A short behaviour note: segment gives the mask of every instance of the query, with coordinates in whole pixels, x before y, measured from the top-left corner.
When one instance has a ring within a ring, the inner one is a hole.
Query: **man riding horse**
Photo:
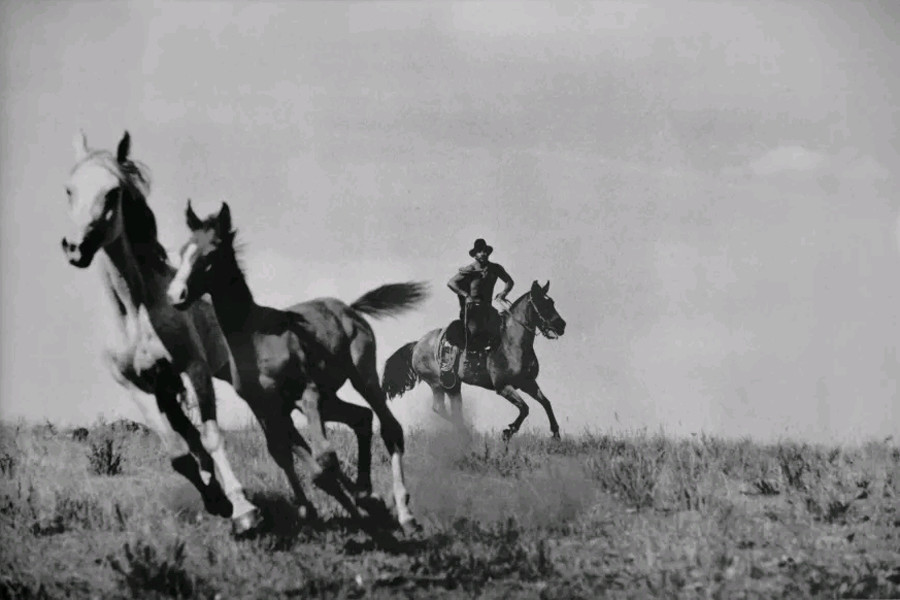
[[[453,321],[447,329],[446,340],[449,345],[442,354],[440,364],[442,384],[449,388],[456,384],[455,372],[459,355],[461,349],[478,352],[486,350],[493,345],[500,319],[499,314],[492,306],[492,296],[495,285],[498,279],[506,283],[504,288],[495,298],[506,303],[506,297],[514,286],[514,282],[502,265],[488,260],[494,249],[479,237],[468,254],[476,261],[459,269],[458,273],[446,284],[458,297],[460,305],[460,319]]]

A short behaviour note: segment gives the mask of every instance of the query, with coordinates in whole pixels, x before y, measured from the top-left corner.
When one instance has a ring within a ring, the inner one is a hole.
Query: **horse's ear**
[[[232,228],[230,209],[227,202],[223,202],[222,207],[217,218],[217,220],[220,236],[224,237],[231,232]]]
[[[86,136],[83,130],[81,130],[73,137],[73,147],[75,151],[76,160],[79,161],[83,159],[89,152],[87,144]]]
[[[202,221],[195,213],[192,208],[190,198],[187,202],[186,215],[186,219],[187,225],[191,231],[195,231],[199,229],[202,225]]]
[[[548,279],[547,282],[543,287],[542,289],[544,294],[548,294],[546,293],[548,292],[550,283]]]
[[[128,158],[130,151],[131,140],[128,131],[125,131],[123,136],[118,145],[117,150],[116,159],[120,164],[125,162]]]
[[[537,281],[538,280],[534,280],[531,287],[531,291],[532,293],[536,293],[540,292],[541,288]]]

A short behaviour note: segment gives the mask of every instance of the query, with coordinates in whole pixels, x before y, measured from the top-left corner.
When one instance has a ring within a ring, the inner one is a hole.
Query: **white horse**
[[[175,271],[158,239],[155,218],[145,199],[150,190],[145,168],[129,159],[130,137],[126,131],[115,153],[89,149],[83,132],[75,140],[76,161],[66,186],[69,212],[75,230],[61,242],[69,263],[82,269],[90,266],[96,255],[101,277],[104,302],[97,308],[113,319],[113,335],[104,354],[115,380],[128,390],[142,412],[145,422],[158,433],[172,459],[172,466],[199,490],[209,512],[223,516],[231,515],[234,534],[245,535],[261,524],[260,511],[248,500],[229,463],[216,417],[216,400],[211,376],[230,382],[230,353],[211,306],[206,302],[196,302],[189,311],[177,311],[168,300],[166,291]]]

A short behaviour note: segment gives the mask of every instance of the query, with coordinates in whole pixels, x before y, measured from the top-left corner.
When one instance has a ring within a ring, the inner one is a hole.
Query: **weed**
[[[455,466],[460,470],[483,474],[495,473],[503,477],[519,477],[523,472],[532,471],[537,465],[535,459],[517,448],[511,451],[509,446],[503,446],[502,450],[493,449],[486,439],[482,451],[466,453],[455,461]]]
[[[185,542],[177,541],[161,555],[153,545],[143,541],[138,541],[133,548],[127,542],[124,546],[124,560],[113,556],[107,557],[111,568],[122,577],[122,585],[135,597],[144,595],[150,592],[176,598],[190,598],[211,596],[209,585],[200,578],[190,575],[185,568]]]
[[[629,504],[637,508],[650,507],[654,502],[654,494],[665,459],[665,447],[660,443],[645,445],[629,445],[611,446],[612,456],[604,458],[593,456],[589,458],[586,465],[589,473],[608,492],[619,496]]]
[[[18,460],[17,461],[17,456],[8,452],[4,452],[3,454],[0,454],[0,473],[3,477],[11,479],[14,477]]]
[[[91,443],[88,457],[92,472],[98,475],[105,476],[115,476],[122,472],[123,455],[121,442],[117,442],[111,436],[96,442]]]
[[[803,480],[804,475],[810,471],[810,464],[805,451],[807,447],[794,444],[780,444],[777,449],[777,456],[779,463],[780,470],[788,488],[800,491],[805,491],[807,487]]]

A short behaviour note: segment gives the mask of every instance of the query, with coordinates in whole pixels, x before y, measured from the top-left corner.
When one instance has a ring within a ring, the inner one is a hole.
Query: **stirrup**
[[[442,387],[446,389],[451,389],[455,387],[457,383],[457,377],[454,370],[441,370],[439,374],[439,381]]]

